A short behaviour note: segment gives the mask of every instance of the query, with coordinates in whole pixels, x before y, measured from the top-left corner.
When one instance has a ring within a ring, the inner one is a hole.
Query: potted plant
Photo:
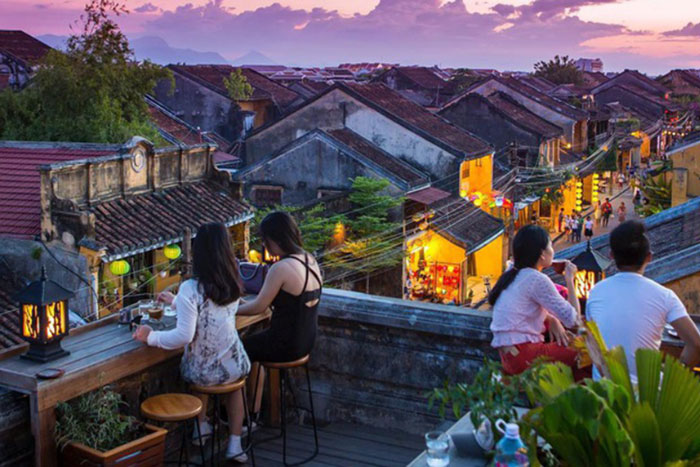
[[[56,438],[62,465],[67,466],[92,465],[97,466],[107,465],[114,466],[126,465],[159,466],[163,464],[165,441],[167,430],[138,421],[135,417],[123,415],[118,409],[125,404],[120,395],[104,387],[67,403],[63,402],[56,406]]]
[[[516,376],[503,376],[499,363],[492,360],[485,360],[484,365],[476,374],[471,384],[462,383],[454,384],[445,383],[444,387],[434,389],[429,396],[429,404],[430,408],[437,402],[440,415],[444,417],[446,408],[450,407],[455,417],[460,418],[466,411],[475,430],[476,441],[483,450],[488,451],[492,449],[496,439],[500,438],[495,422],[500,419],[506,422],[515,422],[519,419],[515,406],[520,400],[521,392],[531,385],[531,380],[537,377],[534,372],[528,371]]]

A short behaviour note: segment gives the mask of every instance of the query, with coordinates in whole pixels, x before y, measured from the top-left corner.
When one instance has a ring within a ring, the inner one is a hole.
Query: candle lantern
[[[40,362],[47,362],[70,354],[59,345],[61,340],[69,331],[68,300],[73,297],[74,293],[64,288],[54,281],[46,278],[45,268],[42,268],[40,279],[31,283],[15,296],[15,300],[19,302],[20,316],[20,327],[23,339],[30,343],[29,351],[21,357]]]
[[[605,272],[612,263],[612,261],[591,248],[590,240],[588,241],[586,250],[571,260],[578,268],[574,281],[576,295],[581,305],[582,309],[585,309],[585,304],[591,290],[595,284],[605,278]]]

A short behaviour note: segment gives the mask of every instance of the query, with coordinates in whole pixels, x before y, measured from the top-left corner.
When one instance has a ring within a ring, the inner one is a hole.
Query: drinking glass
[[[449,457],[449,435],[440,431],[431,431],[425,434],[425,438],[427,451],[427,465],[430,467],[444,467],[448,465],[450,460]]]

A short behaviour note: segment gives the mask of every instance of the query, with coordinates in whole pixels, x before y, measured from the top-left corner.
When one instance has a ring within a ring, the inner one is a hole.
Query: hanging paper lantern
[[[467,197],[467,191],[465,190],[460,190],[460,197],[465,198]]]
[[[476,198],[473,202],[474,206],[478,207],[481,206],[482,202],[481,198]]]
[[[165,257],[171,260],[174,260],[180,257],[181,253],[181,249],[179,245],[175,244],[171,244],[164,247],[163,252]]]
[[[504,203],[504,198],[501,196],[499,196],[495,198],[495,205],[498,207],[502,207]]]
[[[121,276],[130,273],[130,264],[125,260],[118,260],[111,262],[109,268],[111,273],[116,276]]]

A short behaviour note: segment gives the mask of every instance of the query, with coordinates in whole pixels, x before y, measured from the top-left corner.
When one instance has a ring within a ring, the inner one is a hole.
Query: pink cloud
[[[663,34],[667,36],[700,36],[700,23],[695,24],[690,21],[687,25],[680,29],[664,32]]]

